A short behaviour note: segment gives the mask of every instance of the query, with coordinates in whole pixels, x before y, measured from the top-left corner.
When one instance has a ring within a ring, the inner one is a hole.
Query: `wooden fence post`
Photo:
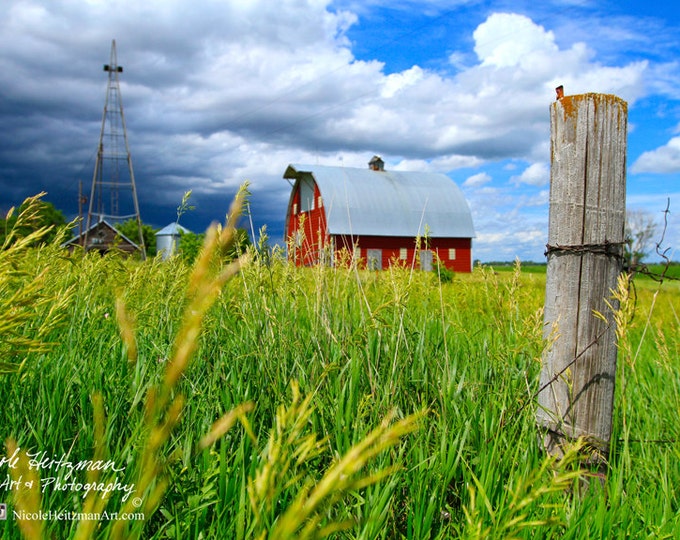
[[[602,458],[607,459],[611,434],[617,350],[616,331],[611,308],[607,304],[622,269],[625,219],[627,103],[614,95],[589,94],[561,97],[558,90],[558,99],[551,107],[551,177],[544,336],[551,341],[544,355],[538,397],[537,422],[543,430],[545,450],[554,455],[561,455],[563,441],[584,437]],[[595,311],[605,316],[606,322],[596,315]]]

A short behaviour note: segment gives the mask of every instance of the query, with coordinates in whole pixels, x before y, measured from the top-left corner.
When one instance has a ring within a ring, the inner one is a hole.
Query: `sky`
[[[248,180],[251,196],[248,229],[266,228],[272,243],[281,243],[291,186],[282,176],[289,163],[364,167],[376,153],[384,159],[386,169],[441,172],[463,189],[476,226],[472,258],[483,261],[545,261],[550,175],[550,109],[558,84],[570,95],[591,92],[613,94],[628,102],[627,208],[658,223],[656,238],[673,258],[680,239],[680,6],[677,2],[586,0],[362,0],[3,0],[0,9],[0,212],[40,192],[70,219],[77,217],[79,183],[90,193],[108,81],[102,66],[110,61],[112,40],[116,42],[120,89],[142,220],[158,229],[174,221],[183,196],[190,189],[193,209],[181,215],[180,224],[200,233],[213,221],[222,221],[239,186]],[[120,190],[119,199],[132,196],[130,190]]]

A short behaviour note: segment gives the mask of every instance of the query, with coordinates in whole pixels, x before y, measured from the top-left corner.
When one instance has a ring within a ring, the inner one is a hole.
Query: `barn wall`
[[[344,248],[348,253],[361,258],[369,267],[376,261],[368,256],[376,253],[368,250],[379,250],[380,269],[385,269],[395,263],[412,266],[416,257],[416,239],[409,237],[361,236],[352,238],[345,236],[334,236],[333,238],[336,252]],[[429,238],[427,247],[447,269],[457,272],[470,272],[472,268],[471,238]],[[424,242],[421,238],[421,250],[425,249]]]
[[[310,206],[307,200],[304,205],[312,208],[307,211],[301,211],[300,180],[295,185],[291,201],[287,226],[288,256],[297,266],[310,266],[326,261],[330,257],[327,253],[328,237],[325,210],[318,187],[314,182],[314,200]]]

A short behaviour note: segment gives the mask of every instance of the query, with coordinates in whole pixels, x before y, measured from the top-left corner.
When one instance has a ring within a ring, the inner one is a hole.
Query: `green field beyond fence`
[[[376,273],[356,269],[292,268],[275,255],[264,265],[255,253],[237,275],[221,274],[219,253],[198,262],[193,271],[179,258],[141,262],[110,256],[65,254],[55,245],[38,248],[16,245],[0,254],[0,436],[5,443],[0,462],[0,503],[6,504],[6,520],[0,520],[0,538],[222,538],[505,538],[674,538],[680,528],[680,292],[676,282],[637,281],[624,303],[610,468],[604,484],[579,464],[578,443],[562,462],[545,458],[533,420],[542,351],[544,274],[523,272],[518,264],[506,273],[483,265],[442,285],[435,274],[396,269]]]

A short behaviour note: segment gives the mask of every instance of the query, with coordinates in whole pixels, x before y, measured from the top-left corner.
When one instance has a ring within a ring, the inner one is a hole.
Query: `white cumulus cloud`
[[[476,174],[469,177],[463,182],[463,186],[468,187],[479,187],[484,185],[492,181],[492,177],[486,172],[482,172],[477,174]]]
[[[494,13],[474,31],[473,36],[475,40],[475,51],[483,65],[488,65],[498,67],[506,67],[527,64],[536,56],[548,54],[554,55],[558,53],[558,48],[555,43],[555,37],[553,33],[536,24],[529,18],[522,15],[510,13]]]
[[[520,175],[511,177],[511,182],[517,184],[526,184],[539,187],[547,184],[550,179],[550,171],[548,165],[545,163],[535,163],[527,167]]]
[[[665,145],[654,150],[645,152],[637,159],[631,167],[631,172],[636,173],[676,173],[680,172],[680,137],[674,137]]]

